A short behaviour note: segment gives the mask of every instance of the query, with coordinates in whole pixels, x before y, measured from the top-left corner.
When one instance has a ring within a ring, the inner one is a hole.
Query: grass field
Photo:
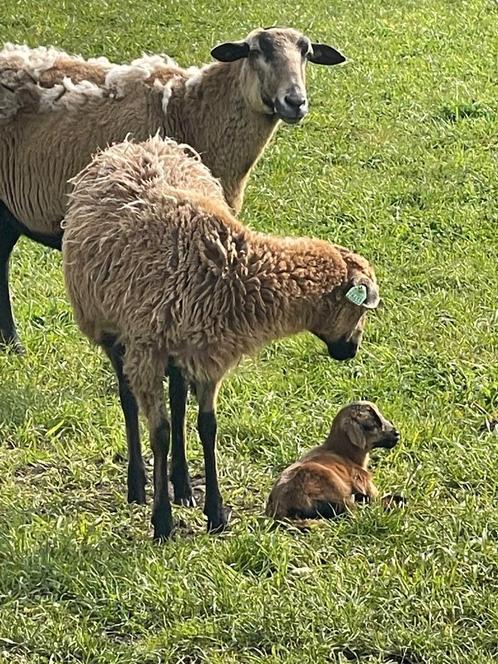
[[[22,240],[14,252],[12,267],[15,308],[27,356],[0,355],[0,661],[9,663],[78,662],[113,664],[299,662],[404,662],[489,664],[498,660],[498,437],[485,425],[498,417],[498,84],[498,4],[491,0],[311,0],[307,2],[111,0],[64,1],[4,0],[0,6],[0,40],[57,45],[70,51],[122,60],[147,52],[168,52],[185,65],[207,61],[214,42],[239,38],[256,25],[289,24],[339,47],[350,59],[343,68],[309,68],[310,116],[298,127],[283,127],[253,174],[242,217],[253,228],[328,238],[357,249],[375,263],[386,307],[370,317],[361,352],[352,363],[330,361],[320,343],[307,335],[277,343],[242,364],[224,384],[219,406],[221,484],[235,514],[229,534],[207,537],[201,510],[174,510],[190,529],[163,547],[150,541],[150,508],[129,507],[125,499],[126,463],[122,420],[110,367],[76,330],[64,290],[59,254]],[[375,507],[361,509],[351,519],[314,528],[309,534],[273,530],[261,514],[273,477],[302,451],[322,440],[338,407],[362,396],[374,400],[403,433],[399,446],[390,453],[378,452],[373,459],[378,486],[407,496],[408,508],[388,515]],[[192,407],[189,418],[191,470],[198,476],[203,466]]]

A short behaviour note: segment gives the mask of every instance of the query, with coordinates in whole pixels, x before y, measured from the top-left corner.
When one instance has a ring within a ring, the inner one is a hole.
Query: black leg
[[[20,236],[20,232],[9,223],[10,213],[0,200],[0,346],[9,346],[14,352],[23,353],[24,349],[18,337],[13,316],[10,298],[9,287],[9,260],[12,250]]]
[[[124,348],[112,337],[105,337],[101,342],[104,350],[109,358],[117,375],[120,399],[125,421],[128,451],[128,503],[135,502],[141,504],[146,504],[145,491],[145,471],[142,457],[139,431],[138,408],[137,402],[123,373],[123,356]]]
[[[170,363],[168,367],[169,383],[169,392],[171,419],[172,453],[171,479],[173,484],[174,494],[174,503],[188,507],[195,507],[195,501],[192,493],[191,482],[188,471],[185,444],[185,420],[188,385],[179,369]]]
[[[163,416],[159,422],[150,432],[151,444],[154,455],[154,501],[152,515],[152,523],[154,527],[154,539],[159,540],[164,540],[170,536],[173,526],[172,513],[168,490],[168,477],[167,460],[169,449],[170,427],[167,419]]]
[[[208,383],[201,384],[197,383],[196,392],[199,403],[198,430],[202,444],[204,456],[206,491],[204,511],[208,519],[208,531],[214,533],[223,531],[229,523],[231,508],[224,506],[219,489],[216,462],[216,440],[217,426],[215,410],[218,384]]]

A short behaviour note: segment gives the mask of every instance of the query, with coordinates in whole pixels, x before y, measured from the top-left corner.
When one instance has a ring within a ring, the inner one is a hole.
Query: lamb
[[[332,518],[350,510],[357,500],[369,502],[378,497],[378,491],[373,483],[371,474],[368,470],[369,454],[372,448],[380,447],[391,449],[398,443],[400,435],[398,431],[381,413],[373,403],[366,401],[356,401],[342,408],[333,420],[329,435],[323,444],[312,449],[296,462],[283,471],[271,491],[266,508],[266,514],[277,519],[299,519]],[[387,496],[383,499],[387,506],[392,503],[403,503],[401,496]]]
[[[342,63],[345,59],[338,51],[324,44],[312,43],[308,37],[292,28],[254,29],[244,41],[219,44],[210,53],[218,61],[202,68],[183,69],[167,56],[145,56],[127,65],[116,65],[103,58],[85,60],[51,48],[31,48],[9,44],[0,52],[0,345],[8,345],[17,352],[23,352],[13,318],[8,285],[8,265],[10,254],[20,236],[24,235],[47,246],[60,249],[62,233],[60,223],[65,213],[69,180],[87,164],[95,150],[125,139],[128,134],[139,141],[156,134],[173,137],[194,147],[215,176],[220,178],[227,201],[236,212],[240,209],[248,176],[281,120],[290,123],[298,122],[308,111],[304,77],[306,61],[327,65]]]
[[[307,330],[325,342],[331,357],[341,360],[354,356],[361,342],[366,313],[379,305],[379,293],[373,269],[364,258],[346,249],[321,240],[272,236],[247,229],[234,217],[215,178],[187,146],[156,137],[140,144],[126,141],[97,154],[88,166],[75,178],[64,224],[63,263],[67,290],[80,330],[107,353],[118,376],[129,450],[129,478],[143,492],[144,478],[135,412],[129,413],[133,394],[147,420],[154,457],[154,500],[152,516],[155,538],[164,539],[172,532],[172,516],[168,493],[168,455],[170,427],[163,401],[162,380],[167,366],[173,364],[194,386],[199,408],[197,424],[203,449],[206,480],[205,512],[209,531],[221,531],[228,523],[229,511],[223,504],[218,484],[215,452],[217,395],[224,375],[246,354],[273,340]]]

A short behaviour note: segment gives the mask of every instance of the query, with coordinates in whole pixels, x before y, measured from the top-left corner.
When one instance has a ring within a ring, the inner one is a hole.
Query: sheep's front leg
[[[12,250],[20,236],[20,234],[14,227],[10,225],[8,220],[10,213],[0,200],[0,346],[8,346],[15,352],[22,354],[24,349],[18,337],[13,316],[9,290],[9,261]]]
[[[216,435],[217,431],[216,410],[216,401],[219,387],[219,383],[211,382],[196,383],[196,392],[199,405],[198,423],[198,431],[202,444],[204,456],[206,491],[204,511],[208,520],[208,532],[216,533],[225,529],[228,524],[231,512],[230,507],[224,507],[218,484],[216,461]]]
[[[174,490],[174,503],[188,507],[195,507],[195,502],[192,491],[191,482],[188,470],[186,455],[186,447],[185,420],[188,385],[180,369],[169,363],[168,367],[169,383],[169,393],[171,418],[172,460],[171,478]]]
[[[142,456],[139,430],[138,407],[136,400],[123,373],[123,355],[124,349],[122,345],[118,343],[115,337],[108,335],[102,339],[101,344],[115,371],[118,381],[120,401],[125,421],[128,453],[128,503],[135,502],[144,505],[146,501],[145,492],[145,485],[146,481],[145,472]]]

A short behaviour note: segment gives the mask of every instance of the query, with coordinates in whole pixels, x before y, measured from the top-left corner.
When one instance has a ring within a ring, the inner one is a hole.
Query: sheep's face
[[[367,452],[374,448],[393,448],[399,440],[400,434],[391,422],[386,419],[375,405],[368,401],[358,401],[347,405],[339,411],[334,420],[331,433],[335,430],[340,429],[353,445]]]
[[[288,123],[297,123],[308,113],[308,104],[305,83],[305,66],[308,61],[319,64],[329,65],[338,64],[346,60],[336,49],[326,45],[311,42],[309,38],[298,31],[286,28],[266,28],[253,30],[244,41],[220,44],[211,51],[212,56],[220,61],[227,62],[244,59],[241,71],[241,83],[243,93],[248,103],[253,110],[282,120]]]
[[[377,285],[374,278],[361,274],[355,276],[344,286],[336,289],[322,299],[322,306],[316,317],[311,332],[321,339],[327,346],[330,357],[340,361],[351,359],[356,355],[362,340],[367,311],[376,308],[380,301]]]

